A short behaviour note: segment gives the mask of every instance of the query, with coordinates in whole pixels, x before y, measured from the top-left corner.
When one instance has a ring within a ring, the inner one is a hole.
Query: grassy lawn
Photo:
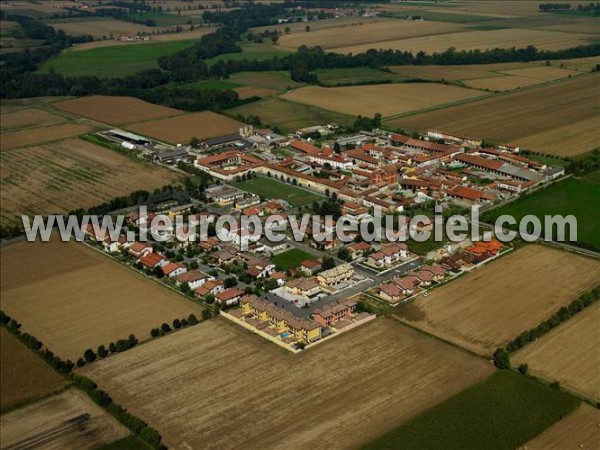
[[[250,192],[265,198],[274,199],[281,199],[286,201],[293,207],[311,203],[314,201],[324,200],[322,196],[269,178],[258,177],[250,180],[229,183],[238,188]]]
[[[525,443],[565,416],[579,405],[579,400],[563,392],[555,390],[528,377],[508,371],[502,371],[495,374],[424,413],[387,434],[363,448],[370,449],[382,449],[395,448],[424,450],[429,449],[514,449]]]
[[[322,84],[331,86],[339,84],[364,82],[373,81],[384,81],[389,80],[397,82],[403,81],[405,77],[394,73],[390,73],[382,70],[366,67],[361,67],[357,68],[322,69],[316,69],[315,73]]]
[[[526,196],[507,205],[482,216],[484,220],[494,219],[503,214],[512,215],[518,221],[526,215],[532,214],[538,217],[543,222],[543,215],[566,215],[573,214],[577,219],[577,244],[588,243],[600,249],[600,176],[597,171],[580,179],[571,178]]]
[[[275,264],[279,268],[286,270],[299,267],[302,262],[306,260],[311,260],[316,258],[314,256],[299,249],[293,248],[282,253],[275,255],[271,257],[271,262]]]
[[[227,114],[233,116],[239,112],[245,116],[250,115],[256,115],[261,119],[262,123],[279,127],[283,133],[288,133],[293,132],[300,128],[309,126],[326,124],[332,122],[336,122],[342,125],[349,126],[354,122],[354,117],[348,115],[325,110],[315,107],[292,102],[275,97],[270,97],[227,110]]]
[[[83,75],[96,76],[101,78],[120,77],[132,74],[139,71],[157,67],[157,60],[160,56],[172,54],[194,45],[198,40],[196,39],[178,41],[134,44],[90,49],[86,50],[72,50],[66,51],[55,57],[50,58],[39,71],[46,73],[52,68],[58,73],[68,76],[79,76]]]

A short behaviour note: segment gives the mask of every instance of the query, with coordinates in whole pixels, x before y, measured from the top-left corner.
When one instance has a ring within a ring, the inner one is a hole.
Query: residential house
[[[248,264],[248,268],[246,271],[247,274],[254,278],[262,278],[266,277],[275,271],[275,264],[262,260],[256,259]]]
[[[331,269],[320,272],[317,276],[317,279],[320,284],[324,286],[331,286],[350,279],[354,274],[354,269],[350,263],[344,263],[346,264],[341,264]]]
[[[198,271],[193,270],[191,271],[184,272],[174,277],[179,285],[187,284],[191,290],[195,290],[201,286],[207,281],[207,277],[202,273]]]
[[[312,315],[313,319],[322,326],[334,326],[338,321],[350,319],[355,314],[356,308],[356,302],[353,300],[345,300],[337,302],[330,303],[314,311]]]
[[[322,264],[320,260],[305,260],[300,264],[299,269],[301,272],[308,276],[314,275],[316,273],[322,269]]]
[[[221,292],[225,289],[223,281],[219,280],[208,280],[199,287],[197,288],[195,292],[197,296],[202,298],[209,294],[215,295],[220,292]]]
[[[320,284],[313,278],[300,278],[296,279],[290,280],[285,283],[285,290],[289,293],[293,295],[300,296],[309,299],[314,298],[322,292]]]
[[[168,264],[169,262],[164,256],[159,253],[147,253],[142,256],[138,261],[145,269],[153,269],[156,267],[162,267]]]
[[[171,262],[162,267],[162,268],[164,275],[169,277],[170,278],[174,278],[178,276],[187,272],[187,268],[183,265],[178,263]]]
[[[386,301],[392,303],[396,303],[404,298],[403,292],[396,284],[392,283],[387,283],[377,287],[377,295]]]
[[[365,253],[370,251],[372,247],[369,243],[362,241],[360,242],[356,242],[346,246],[353,260],[355,260],[365,255]]]
[[[215,301],[219,303],[224,305],[229,306],[236,304],[242,295],[244,295],[244,291],[238,288],[229,288],[217,293],[215,296]]]
[[[148,253],[153,253],[153,248],[149,243],[135,242],[129,247],[128,252],[129,254],[137,259],[139,259]]]

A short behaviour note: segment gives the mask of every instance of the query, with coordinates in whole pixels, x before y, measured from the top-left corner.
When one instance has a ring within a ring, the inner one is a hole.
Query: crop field
[[[294,132],[300,128],[317,124],[325,124],[333,122],[347,126],[353,123],[355,117],[345,114],[341,114],[338,112],[326,110],[312,106],[285,100],[280,97],[271,97],[243,105],[227,110],[229,115],[242,114],[245,116],[252,115],[256,115],[260,117],[262,123],[279,127],[283,133],[287,133]]]
[[[473,65],[416,65],[390,66],[389,69],[402,76],[409,78],[415,78],[439,81],[443,80],[450,81],[467,80],[481,78],[486,78],[496,76],[501,76],[498,72],[504,70],[508,70],[531,67],[529,63],[514,62],[516,63],[504,63]]]
[[[358,67],[356,68],[319,69],[318,69],[313,72],[317,75],[319,81],[325,85],[333,86],[337,84],[352,83],[371,81],[401,81],[406,78],[397,74],[378,69],[366,67]]]
[[[296,248],[294,248],[272,256],[270,261],[276,265],[276,266],[286,270],[296,268],[298,268],[303,261],[315,259],[313,255]]]
[[[600,261],[539,245],[528,245],[459,278],[446,285],[433,290],[427,298],[421,297],[397,310],[398,317],[412,325],[483,355],[490,355],[498,347],[502,346],[522,332],[536,326],[561,307],[566,305],[583,293],[596,286],[600,277]]]
[[[158,67],[157,62],[159,57],[169,55],[194,45],[198,39],[188,39],[183,40],[160,42],[143,42],[136,45],[102,47],[85,50],[70,49],[62,52],[58,56],[52,57],[44,63],[39,72],[48,73],[52,67],[56,72],[66,76],[95,76],[100,78],[123,77],[144,70]]]
[[[390,84],[324,88],[317,86],[311,86],[300,88],[282,95],[282,98],[296,102],[353,115],[372,116],[376,113],[380,113],[385,117],[487,95],[485,92],[455,86],[429,83]]]
[[[397,448],[409,450],[441,448],[482,448],[493,450],[516,448],[545,430],[577,407],[579,403],[577,399],[534,380],[512,372],[502,371],[495,374],[431,409],[393,431],[379,438],[363,448],[371,450]]]
[[[243,52],[238,52],[222,54],[206,60],[206,63],[210,65],[220,61],[239,60],[247,59],[250,60],[266,60],[271,59],[274,57],[280,57],[285,56],[291,53],[290,50],[281,47],[271,43],[259,43],[243,42],[239,44]]]
[[[38,127],[11,132],[3,133],[0,137],[0,151],[4,152],[11,149],[49,142],[56,141],[67,138],[84,134],[92,130],[89,125],[78,123],[62,124]]]
[[[182,114],[179,110],[149,103],[139,99],[131,97],[103,96],[89,96],[55,103],[53,106],[61,110],[80,116],[92,119],[96,121],[113,125],[122,125],[127,123],[138,122],[174,116]]]
[[[139,162],[113,151],[79,139],[69,139],[62,141],[3,152],[0,156],[1,170],[1,224],[20,223],[19,215],[24,214],[58,214],[97,205],[118,196],[123,196],[140,189],[153,190],[177,180],[179,176],[172,171],[152,164]]]
[[[600,64],[600,56],[591,57],[572,59],[564,60],[550,61],[550,65],[554,67],[561,66],[568,69],[573,70],[588,72],[592,71],[596,66]]]
[[[29,401],[46,396],[63,388],[67,383],[65,379],[52,370],[52,368],[30,350],[8,331],[4,328],[0,328],[0,411],[4,411]]]
[[[292,355],[231,322],[219,318],[176,333],[99,362],[85,369],[85,373],[111,394],[116,401],[144,418],[161,433],[167,446],[175,448],[333,448],[358,447],[480,380],[492,372],[492,367],[484,361],[385,318],[380,318],[299,355]]]
[[[3,263],[1,292],[3,310],[23,324],[23,331],[29,332],[64,359],[69,358],[74,361],[89,348],[95,349],[100,345],[126,338],[133,333],[140,340],[149,338],[151,329],[163,323],[186,317],[192,313],[199,317],[201,307],[100,254],[79,243],[62,243],[56,237],[49,243],[34,243],[22,242],[2,248]]]
[[[175,117],[131,124],[126,127],[128,130],[166,142],[173,144],[182,143],[188,144],[193,136],[201,140],[236,133],[238,132],[241,124],[237,121],[210,111],[204,111],[196,113],[188,114]]]
[[[591,178],[585,178],[579,179],[571,178],[552,185],[491,212],[491,217],[484,215],[484,220],[491,222],[502,214],[512,215],[518,221],[526,215],[531,214],[537,216],[543,222],[544,215],[559,215],[566,216],[572,214],[577,218],[577,242],[572,243],[576,245],[586,243],[600,248],[600,180],[595,180]]]
[[[253,97],[264,97],[274,95],[280,92],[276,90],[263,87],[245,86],[243,87],[239,87],[234,89],[238,94],[241,99],[245,99]]]
[[[562,156],[572,156],[596,148],[600,139],[597,123],[598,117],[598,102],[596,96],[589,94],[597,88],[600,75],[590,74],[548,84],[517,92],[400,118],[385,123],[389,126],[423,131],[432,128],[438,128],[449,132],[481,137],[499,143],[513,143],[529,149]]]
[[[0,424],[2,431],[2,448],[31,448],[50,449],[75,448],[85,450],[90,450],[128,436],[129,431],[83,393],[75,388],[71,388],[63,393],[46,399],[40,402],[0,416]]]
[[[335,51],[339,53],[362,53],[372,48],[379,49],[389,49],[416,52],[423,51],[427,53],[442,52],[451,47],[461,50],[470,50],[496,48],[525,47],[531,45],[544,50],[555,50],[590,44],[596,37],[591,34],[550,31],[531,29],[495,29],[491,30],[485,30],[467,31],[404,39],[379,40],[370,44],[352,45],[336,47]]]
[[[139,34],[152,34],[163,30],[162,28],[156,27],[151,27],[141,24],[113,19],[93,18],[87,18],[83,19],[54,19],[46,22],[57,30],[63,30],[66,34],[75,36],[82,35],[91,35],[96,39],[107,39],[111,37],[117,38],[119,35],[132,36]]]
[[[269,178],[263,177],[258,177],[250,180],[238,182],[231,182],[230,184],[238,188],[255,194],[265,198],[271,198],[284,200],[294,207],[311,203],[314,201],[321,201],[324,197],[313,192],[297,187]]]
[[[320,46],[325,49],[343,53],[347,50],[337,50],[357,46],[365,46],[365,50],[374,47],[379,48],[379,42],[401,40],[427,36],[426,40],[434,36],[442,36],[448,33],[462,31],[463,26],[455,24],[436,22],[404,21],[396,19],[375,20],[371,19],[357,19],[356,21],[338,26],[333,28],[317,29],[308,32],[303,29],[284,34],[280,38],[278,44],[281,47],[294,50],[302,45],[313,46]]]
[[[2,107],[0,117],[0,130],[4,131],[31,126],[43,126],[60,124],[65,122],[65,119],[61,117],[43,110],[35,108],[16,109]]]
[[[600,439],[600,411],[590,405],[583,403],[580,407],[563,419],[556,423],[524,446],[530,450],[567,449],[571,448],[588,449],[596,448]]]
[[[585,310],[534,342],[529,344],[511,356],[512,363],[517,366],[523,363],[528,364],[530,373],[549,381],[559,381],[561,385],[596,402],[600,401],[600,354],[597,349],[600,341],[600,303],[595,303]]]
[[[262,87],[284,91],[293,88],[301,86],[302,84],[291,80],[289,72],[279,71],[270,71],[268,72],[242,72],[231,74],[229,81],[243,85]]]
[[[569,77],[569,76],[576,75],[580,72],[554,67],[539,66],[535,67],[522,68],[502,71],[498,72],[489,78],[481,78],[468,80],[465,84],[472,88],[492,90],[493,91],[501,91],[510,90]]]

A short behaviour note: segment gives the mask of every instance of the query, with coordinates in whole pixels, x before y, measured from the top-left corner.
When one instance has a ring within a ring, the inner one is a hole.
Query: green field
[[[129,436],[100,447],[96,450],[149,450],[149,447],[145,443],[135,436]]]
[[[293,248],[282,253],[275,255],[271,257],[271,262],[275,264],[279,268],[286,270],[296,268],[298,268],[303,261],[315,259],[314,256],[299,249]]]
[[[506,214],[513,216],[518,221],[526,215],[532,214],[543,220],[543,215],[566,215],[573,214],[577,219],[577,244],[582,245],[588,244],[600,249],[600,185],[598,172],[594,172],[586,177],[577,179],[571,178],[552,185],[549,187],[525,196],[501,208],[492,211],[483,215],[482,220],[490,222],[501,215]]]
[[[425,20],[445,22],[456,23],[466,23],[486,21],[495,19],[497,18],[483,16],[454,13],[420,10],[401,10],[393,13],[393,17],[403,18],[407,16],[416,17],[414,16],[419,16]]]
[[[346,126],[352,125],[354,117],[348,115],[322,109],[285,100],[275,97],[270,97],[227,110],[226,113],[232,117],[238,114],[243,114],[244,116],[255,115],[259,117],[263,124],[267,124],[271,126],[276,126],[284,133],[294,132],[300,128],[316,125],[322,125],[333,122]]]
[[[145,11],[143,12],[139,12],[128,14],[127,18],[133,22],[143,23],[148,20],[152,20],[155,22],[155,26],[160,27],[165,27],[190,24],[190,22],[194,24],[199,24],[203,23],[203,20],[197,17],[182,15],[167,13]]]
[[[267,72],[242,72],[231,74],[229,81],[243,85],[261,87],[280,90],[284,91],[293,88],[303,86],[303,84],[291,80],[289,72],[283,71],[271,71]]]
[[[68,76],[97,76],[101,78],[122,77],[139,71],[157,67],[157,59],[161,56],[172,54],[194,45],[197,39],[168,42],[144,43],[97,48],[86,50],[69,50],[49,59],[39,71],[46,73],[52,68],[58,73]]]
[[[359,67],[357,68],[321,69],[314,71],[322,85],[333,86],[340,84],[355,83],[375,81],[385,81],[389,80],[395,82],[403,81],[406,78],[397,74],[388,72],[378,69],[366,67]]]
[[[489,450],[514,449],[524,444],[561,419],[578,406],[580,401],[566,393],[556,390],[533,379],[513,372],[503,371],[493,375],[424,413],[364,447],[366,449],[388,449],[395,448],[424,450],[431,449],[484,449]]]
[[[241,43],[242,52],[223,54],[206,60],[207,64],[210,65],[222,60],[222,61],[233,60],[241,60],[245,59],[252,60],[264,60],[271,59],[274,57],[281,57],[293,53],[288,51],[282,50],[276,45],[268,43]]]
[[[264,198],[275,199],[281,199],[286,201],[293,207],[294,207],[322,200],[323,197],[315,193],[268,178],[258,177],[250,180],[238,182],[231,182],[232,185],[240,189],[251,192]]]

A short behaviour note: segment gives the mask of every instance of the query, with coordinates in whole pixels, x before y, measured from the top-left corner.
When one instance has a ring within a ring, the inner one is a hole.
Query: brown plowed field
[[[357,448],[487,376],[493,369],[489,363],[403,326],[392,319],[380,318],[298,355],[292,354],[224,319],[217,318],[104,360],[87,368],[85,372],[122,405],[144,418],[160,432],[169,447],[178,449],[223,448],[273,449],[278,448]]]

